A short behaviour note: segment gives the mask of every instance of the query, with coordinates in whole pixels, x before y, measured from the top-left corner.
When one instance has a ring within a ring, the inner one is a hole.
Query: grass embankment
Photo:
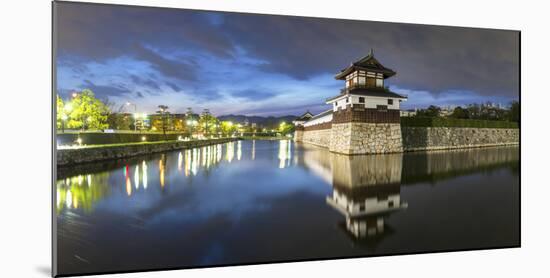
[[[213,141],[228,139],[230,138],[218,138],[216,139],[193,140],[188,141],[174,140],[153,141],[141,142],[118,143],[110,144],[102,144],[84,145],[80,146],[62,147],[58,147],[58,149],[80,149],[103,148],[117,147],[128,146],[151,145],[161,144],[176,143],[188,143],[190,144],[194,142]]]
[[[288,140],[292,139],[291,137],[279,136],[242,136],[238,138],[242,140]]]

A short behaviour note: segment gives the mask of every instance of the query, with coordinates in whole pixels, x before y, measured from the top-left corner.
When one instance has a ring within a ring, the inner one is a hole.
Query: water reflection
[[[326,200],[330,205],[343,213],[346,217],[350,231],[363,231],[366,226],[382,224],[381,220],[357,222],[357,210],[362,210],[366,214],[379,214],[382,207],[391,212],[407,206],[400,203],[399,186],[426,181],[432,182],[474,171],[490,170],[491,168],[517,162],[519,158],[518,148],[495,148],[403,154],[357,156],[339,155],[308,146],[298,146],[293,158],[293,143],[289,140],[277,141],[277,150],[278,168],[289,168],[293,159],[295,165],[304,167],[333,186],[333,195]],[[225,157],[225,163],[240,161],[246,157],[252,160],[256,160],[256,141],[247,142],[250,146],[243,149],[243,143],[239,141],[176,152],[175,169],[186,177],[197,176],[202,168],[206,171],[222,162]],[[93,203],[108,195],[111,187],[110,171],[92,174],[82,174],[63,179],[57,180],[57,210],[78,208],[82,206],[88,211],[93,207]],[[124,189],[127,196],[135,194],[140,188],[147,189],[149,182],[148,165],[151,161],[141,160],[133,165],[127,164],[123,166],[124,180]],[[157,162],[158,168],[152,171],[158,173],[158,183],[162,189],[167,185],[168,174],[170,166],[167,154],[160,154]],[[245,150],[249,155],[243,156]]]
[[[106,171],[98,173],[82,175],[77,175],[57,181],[56,204],[58,213],[64,209],[79,209],[79,203],[86,203],[85,209],[90,212],[95,202],[101,200],[101,197],[106,197],[112,185],[117,183],[112,181],[116,177],[110,177],[112,172]],[[178,173],[182,173],[186,177],[190,177],[198,175],[201,169],[207,170],[221,163],[225,156],[226,163],[233,163],[235,158],[239,162],[243,157],[243,149],[242,142],[238,141],[192,149],[177,152],[177,160],[174,165]],[[149,185],[148,165],[154,161],[141,160],[141,163],[137,162],[134,165],[126,163],[122,169],[123,177],[123,186],[125,194],[131,197],[142,187],[145,191]],[[168,154],[160,154],[156,163],[157,169],[152,170],[158,173],[158,184],[162,188],[167,187],[170,164]],[[89,188],[93,185],[100,188],[95,191],[105,192],[102,196],[94,195],[94,198],[82,197],[91,193]],[[250,159],[254,159],[255,153],[255,145],[252,146]],[[286,153],[288,147],[285,146]],[[94,182],[91,181],[94,176]]]
[[[392,233],[393,229],[386,224],[388,217],[393,213],[408,207],[408,203],[402,200],[400,194],[402,186],[423,182],[434,182],[476,172],[481,172],[505,166],[516,167],[519,159],[519,153],[517,148],[513,147],[443,151],[396,154],[356,156],[349,156],[336,154],[320,150],[316,147],[305,145],[303,157],[300,162],[313,173],[332,185],[332,194],[326,198],[326,203],[345,217],[345,225],[341,225],[354,241],[371,246],[382,239],[385,234]]]
[[[56,200],[56,210],[59,212],[64,209],[81,209],[87,212],[91,211],[95,202],[99,201],[105,197],[110,193],[110,188],[106,184],[108,183],[109,173],[101,173],[103,174],[85,175],[79,175],[63,179],[57,181]]]
[[[296,144],[288,140],[278,141],[239,141],[100,164],[59,177],[56,186],[56,202],[60,251],[64,271],[79,273],[87,271],[154,268],[238,263],[273,260],[303,259],[442,250],[456,248],[493,246],[516,243],[517,237],[514,220],[517,204],[515,200],[519,154],[517,147],[381,155],[349,156],[333,154],[324,149]],[[119,258],[115,264],[103,255],[109,253]],[[275,237],[285,238],[278,244],[268,244]],[[85,264],[75,258],[74,253],[93,264]],[[496,207],[486,200],[497,200],[504,205]],[[123,239],[132,234],[131,247]],[[156,255],[156,250],[163,250],[163,256]],[[416,240],[422,237],[433,239],[428,241]],[[484,211],[480,215],[471,211]]]
[[[142,162],[142,178],[143,188],[146,189],[147,189],[148,182],[147,165],[146,161],[144,159]]]
[[[386,219],[394,212],[405,208],[409,205],[401,200],[400,191],[402,170],[403,154],[356,156],[347,156],[330,153],[326,153],[325,167],[329,168],[332,175],[332,194],[326,197],[326,203],[342,214],[345,218],[345,225],[341,225],[353,239],[369,244],[381,239],[390,228],[386,227]],[[304,162],[324,160],[318,156],[314,159],[306,158],[310,152],[306,152]],[[319,168],[318,164],[311,166]],[[327,174],[323,173],[325,180]]]
[[[290,162],[292,157],[291,151],[291,147],[292,143],[290,140],[280,140],[279,143],[278,155],[279,161],[279,168],[285,168],[290,166]]]

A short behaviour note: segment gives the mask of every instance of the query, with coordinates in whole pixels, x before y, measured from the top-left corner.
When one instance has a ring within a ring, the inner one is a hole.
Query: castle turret
[[[388,153],[403,152],[400,125],[400,103],[408,98],[391,91],[385,84],[385,80],[395,75],[394,71],[384,66],[375,58],[372,50],[368,55],[353,63],[336,75],[336,79],[345,81],[345,85],[339,94],[326,100],[326,103],[332,105],[332,128],[329,149],[334,152],[348,154]]]

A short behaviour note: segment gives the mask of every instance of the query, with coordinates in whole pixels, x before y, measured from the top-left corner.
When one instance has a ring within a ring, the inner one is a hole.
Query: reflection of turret
[[[390,214],[405,208],[409,205],[400,199],[400,184],[382,184],[380,185],[368,185],[360,186],[354,189],[342,189],[334,187],[332,196],[327,197],[327,203],[334,208],[343,214],[346,218],[345,228],[353,238],[361,240],[380,239],[386,231],[385,220]]]
[[[401,202],[400,191],[401,174],[403,155],[398,154],[360,156],[348,156],[331,153],[331,162],[333,186],[333,194],[326,198],[327,203],[345,216],[346,220],[344,228],[352,238],[368,245],[377,242],[392,228],[386,227],[385,220],[391,213],[407,207],[407,203]]]

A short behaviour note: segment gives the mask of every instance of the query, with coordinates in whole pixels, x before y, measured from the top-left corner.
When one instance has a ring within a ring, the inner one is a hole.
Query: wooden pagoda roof
[[[345,80],[345,77],[351,73],[357,70],[362,70],[379,73],[383,73],[384,79],[388,78],[396,74],[392,69],[384,67],[374,56],[373,50],[371,48],[371,52],[366,56],[357,61],[350,64],[347,68],[343,69],[340,73],[336,74],[335,78],[339,80]]]
[[[314,115],[310,112],[308,111],[306,112],[296,119],[295,121],[306,121],[312,118],[313,116]]]

